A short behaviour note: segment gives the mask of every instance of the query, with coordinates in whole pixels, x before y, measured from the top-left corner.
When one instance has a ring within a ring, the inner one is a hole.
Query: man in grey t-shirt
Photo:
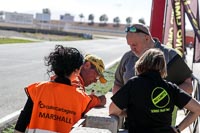
[[[164,45],[160,44],[160,42],[156,40],[154,40],[150,33],[148,28],[145,25],[141,24],[133,24],[133,25],[129,27],[127,27],[126,31],[127,33],[126,37],[128,45],[129,45],[131,50],[124,54],[117,69],[115,73],[115,78],[114,85],[112,89],[113,94],[115,94],[129,79],[135,75],[134,67],[135,63],[138,59],[147,49],[154,48],[158,48],[162,50],[164,52],[167,65],[170,61],[171,61],[176,57],[180,57],[177,52],[173,49],[172,48],[168,48]],[[191,75],[192,73],[185,62],[182,59],[182,64],[179,69],[183,69],[181,67],[187,68],[187,70],[189,70],[185,76],[184,74],[183,80],[184,81],[179,84],[177,84],[179,87],[188,93],[191,94],[193,90],[192,88],[192,84]],[[184,73],[181,71],[182,72],[177,72],[177,70],[173,70],[179,74]]]

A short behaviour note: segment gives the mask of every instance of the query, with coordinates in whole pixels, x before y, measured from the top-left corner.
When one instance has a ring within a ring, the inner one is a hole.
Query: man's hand
[[[100,106],[104,106],[106,103],[106,99],[105,95],[100,95],[102,96],[98,96],[98,97],[100,100],[101,101]]]

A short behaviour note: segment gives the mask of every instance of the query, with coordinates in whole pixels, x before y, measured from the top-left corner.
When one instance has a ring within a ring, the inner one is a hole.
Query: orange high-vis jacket
[[[89,103],[87,108],[86,111],[87,113],[91,108],[100,106],[101,104],[101,100],[99,99],[100,98],[95,95],[89,95],[89,96],[91,99],[90,103]],[[72,81],[72,85],[76,87],[77,88],[79,88],[84,91],[82,92],[85,92],[85,87],[84,82],[81,76],[79,75],[77,79]]]
[[[69,133],[69,132],[74,124],[82,117],[82,113],[85,111],[87,106],[91,99],[84,92],[77,89],[75,87],[64,84],[53,82],[39,82],[41,83],[36,83],[31,85],[27,87],[26,91],[27,93],[31,98],[33,102],[33,108],[30,122],[28,127],[29,131],[34,132],[41,131],[45,132],[49,131],[52,132]]]

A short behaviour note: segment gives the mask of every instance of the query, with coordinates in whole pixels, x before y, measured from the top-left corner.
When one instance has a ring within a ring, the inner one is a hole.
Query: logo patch
[[[160,108],[164,108],[169,104],[170,100],[170,97],[168,93],[164,88],[160,87],[156,87],[152,92],[151,94],[151,98],[152,102],[156,107],[162,109]]]

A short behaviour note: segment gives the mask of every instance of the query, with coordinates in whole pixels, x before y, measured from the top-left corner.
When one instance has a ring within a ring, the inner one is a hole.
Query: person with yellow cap
[[[77,79],[72,82],[73,85],[80,88],[85,92],[85,87],[89,86],[90,84],[95,83],[99,80],[102,83],[106,83],[107,81],[104,76],[103,73],[105,69],[105,67],[102,59],[99,57],[95,55],[91,54],[87,54],[85,57],[85,61],[83,65],[82,66],[80,73]],[[91,100],[86,110],[87,111],[94,107],[104,106],[106,104],[106,100],[105,95],[97,96],[94,94],[92,94],[88,96],[90,96]]]
[[[77,78],[72,81],[72,85],[80,89],[84,92],[86,91],[85,88],[86,87],[93,83],[95,83],[99,80],[102,83],[106,83],[107,81],[104,76],[103,73],[105,69],[105,66],[102,59],[99,57],[95,55],[91,54],[86,54],[84,60],[85,60],[81,68],[80,73],[77,77]],[[101,107],[105,105],[106,103],[106,99],[105,95],[97,96],[93,93],[89,95],[91,99],[90,103],[89,103],[85,112],[85,113],[89,111],[91,108],[96,107]],[[51,80],[53,80],[57,77],[53,76],[52,75]]]

